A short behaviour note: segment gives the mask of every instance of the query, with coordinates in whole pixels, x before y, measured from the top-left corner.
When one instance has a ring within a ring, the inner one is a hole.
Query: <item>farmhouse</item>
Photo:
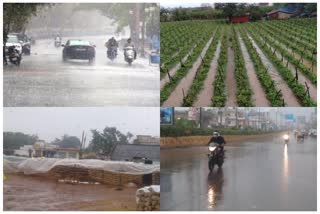
[[[231,22],[234,23],[241,23],[248,22],[249,20],[249,16],[247,15],[244,15],[240,16],[232,16],[231,18]]]
[[[296,8],[290,7],[281,7],[283,8],[275,9],[265,14],[266,19],[270,20],[279,19],[286,19],[290,18],[296,14],[297,12]]]
[[[130,161],[140,159],[148,159],[154,161],[159,161],[160,159],[160,145],[153,145],[133,144],[120,144],[116,146],[111,155],[111,160],[124,161]]]

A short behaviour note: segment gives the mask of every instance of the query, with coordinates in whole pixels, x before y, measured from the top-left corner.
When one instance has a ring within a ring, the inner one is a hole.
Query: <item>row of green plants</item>
[[[262,40],[266,43],[267,43],[277,50],[277,51],[281,53],[285,60],[286,59],[308,78],[311,82],[312,83],[315,85],[317,84],[317,75],[311,69],[307,67],[302,63],[301,63],[299,59],[297,59],[290,53],[284,48],[276,42],[274,40],[278,39],[275,36],[271,35],[266,32],[261,28],[258,28],[258,26],[254,26],[255,29],[259,34]],[[260,31],[257,30],[260,29]]]
[[[270,24],[280,29],[284,29],[284,31],[288,31],[291,35],[312,45],[315,46],[316,46],[317,43],[316,32],[308,31],[308,29],[302,28],[304,27],[290,25],[290,24],[278,22],[272,22],[268,24]],[[306,25],[309,26],[309,24]]]
[[[278,72],[282,78],[287,84],[291,89],[294,94],[301,105],[310,107],[312,106],[316,106],[316,102],[313,101],[310,97],[306,96],[306,94],[304,86],[300,84],[296,81],[295,77],[287,67],[283,64],[281,60],[279,60],[267,46],[263,44],[263,42],[259,39],[258,38],[256,34],[259,34],[254,30],[251,28],[253,27],[248,25],[247,30],[248,31],[255,42],[263,52],[269,59],[276,68]]]
[[[309,60],[311,62],[315,65],[317,65],[316,56],[317,55],[312,55],[309,51],[305,49],[301,46],[291,40],[287,38],[281,33],[275,33],[273,30],[267,29],[262,25],[260,27],[265,29],[267,33],[272,34],[277,36],[278,41],[285,45],[297,53],[305,59]]]
[[[312,54],[315,50],[316,52],[316,46],[308,45],[308,48],[303,42],[302,44],[301,40],[294,40],[293,36],[290,36],[290,34],[286,34],[286,33],[280,30],[277,30],[277,28],[271,28],[266,25],[260,25],[259,27],[268,33],[268,34],[276,36],[278,41],[284,44],[285,46],[290,47],[290,49],[295,51],[300,54],[299,55],[313,63],[315,65],[317,64],[316,57],[317,56]]]
[[[271,106],[277,107],[282,106],[284,105],[282,93],[276,89],[274,82],[268,73],[266,68],[262,62],[262,61],[257,51],[249,39],[247,35],[242,28],[239,28],[239,32],[243,42],[244,43],[249,54],[250,58],[253,63],[255,70],[255,72],[264,91],[267,99],[269,102]]]
[[[224,30],[224,33],[222,37],[220,52],[218,61],[218,65],[215,76],[215,79],[213,83],[213,96],[211,100],[212,102],[212,106],[217,107],[221,107],[225,106],[226,98],[227,100],[225,80],[226,78],[226,70],[228,58],[227,53],[229,45],[228,41],[230,37],[230,26],[226,26]]]
[[[176,87],[180,81],[188,72],[192,67],[194,63],[199,56],[212,35],[212,31],[210,28],[206,29],[202,32],[202,38],[200,37],[196,46],[193,50],[188,56],[186,61],[182,63],[180,68],[177,71],[170,81],[165,84],[161,90],[160,95],[160,101],[161,105],[165,100],[167,100],[170,95],[172,92]]]
[[[201,63],[197,70],[196,75],[193,81],[191,86],[188,91],[186,97],[184,97],[183,102],[183,106],[192,106],[192,105],[197,98],[198,93],[203,89],[204,80],[206,79],[208,72],[210,68],[211,62],[213,60],[221,35],[221,30],[222,29],[218,28],[216,33],[211,44],[210,45],[204,57],[203,58]]]
[[[246,107],[253,106],[252,100],[251,95],[252,97],[252,90],[251,90],[247,74],[247,69],[246,71],[244,60],[238,39],[238,36],[236,31],[234,27],[232,27],[232,36],[233,34],[232,42],[232,46],[234,53],[234,75],[236,82],[237,91],[236,96],[238,106]]]

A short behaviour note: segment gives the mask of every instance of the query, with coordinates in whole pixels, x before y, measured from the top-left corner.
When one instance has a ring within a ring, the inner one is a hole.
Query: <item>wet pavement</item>
[[[137,58],[130,67],[124,60],[123,53],[120,48],[116,61],[112,62],[106,57],[106,49],[104,45],[106,37],[81,37],[81,39],[87,39],[96,45],[96,58],[94,64],[89,64],[87,60],[70,60],[66,62],[62,62],[62,53],[63,47],[55,48],[52,40],[38,40],[36,45],[32,46],[32,52],[30,56],[23,56],[20,68],[13,65],[4,66],[4,106],[8,107],[17,106],[106,106],[110,105],[133,106],[159,106],[159,91],[160,83],[159,66],[149,64],[148,57],[144,58]],[[65,43],[67,38],[63,38],[62,43]]]
[[[312,138],[308,138],[304,143],[299,143],[292,141],[286,147],[281,139],[275,138],[258,142],[249,142],[245,143],[229,144],[225,147],[226,151],[226,157],[225,162],[221,170],[215,168],[213,172],[209,173],[207,161],[207,156],[208,152],[207,147],[193,147],[161,150],[161,210],[178,210],[183,211],[207,210],[234,211],[257,210],[262,211],[266,210],[270,211],[287,210],[317,210],[317,188],[316,139]]]

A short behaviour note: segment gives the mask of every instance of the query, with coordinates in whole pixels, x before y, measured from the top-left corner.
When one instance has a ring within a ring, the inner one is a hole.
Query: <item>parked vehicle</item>
[[[210,143],[208,149],[210,153],[208,155],[208,167],[211,173],[214,168],[215,165],[218,165],[219,168],[221,168],[224,162],[224,157],[225,159],[224,152],[225,152],[223,148],[219,144],[215,143]]]
[[[110,47],[107,51],[107,57],[112,61],[114,61],[116,59],[117,55],[117,48],[115,47]]]
[[[69,59],[78,59],[89,60],[90,63],[94,61],[95,57],[95,45],[92,45],[89,41],[81,40],[68,40],[66,44],[61,46],[64,46],[62,56],[63,54],[63,61],[67,61]]]
[[[31,53],[31,43],[27,35],[23,33],[13,33],[10,35],[16,35],[18,38],[19,42],[22,46],[22,54],[26,55],[30,55]]]
[[[10,47],[14,46],[17,51],[18,51],[21,56],[22,52],[22,45],[19,40],[17,35],[9,34],[7,40],[7,41],[5,45],[5,53],[7,57],[8,55],[8,51],[9,47]]]

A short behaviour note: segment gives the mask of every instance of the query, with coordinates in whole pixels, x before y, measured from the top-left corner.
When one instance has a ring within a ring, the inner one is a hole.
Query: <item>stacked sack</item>
[[[136,191],[136,196],[137,210],[142,211],[159,211],[160,209],[160,186],[158,185],[151,185],[153,186],[149,186],[141,188]]]

